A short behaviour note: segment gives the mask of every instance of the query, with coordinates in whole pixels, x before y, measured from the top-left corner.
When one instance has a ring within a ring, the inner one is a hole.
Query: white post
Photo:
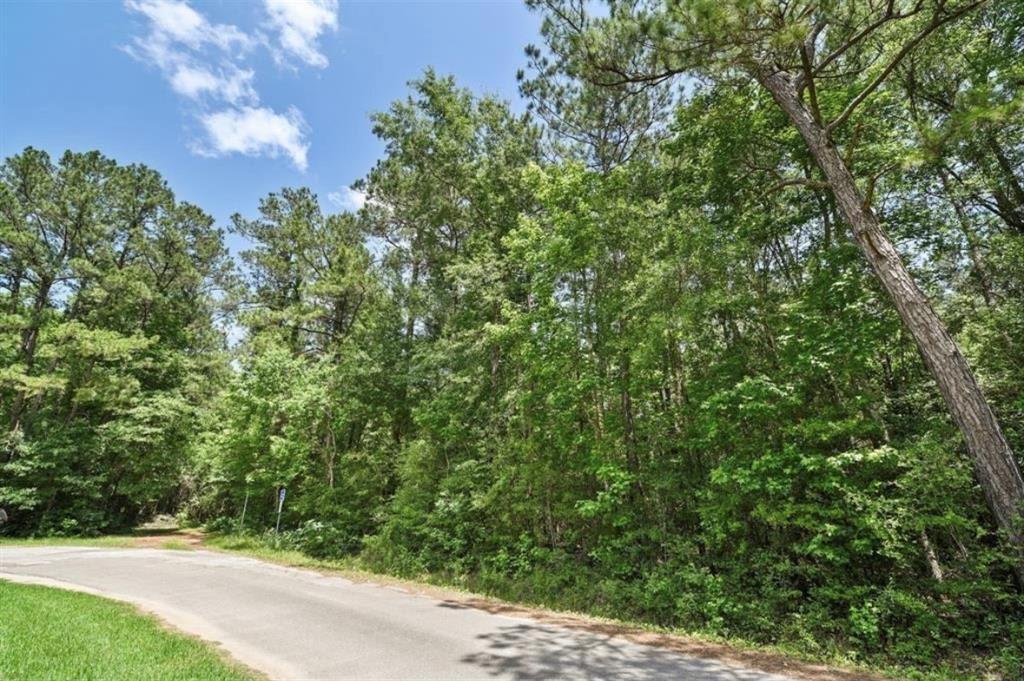
[[[239,524],[238,529],[240,535],[244,530],[244,522],[247,509],[247,505],[250,493],[247,485],[246,492],[243,507]]]
[[[286,494],[286,490],[283,486],[279,492],[277,514],[277,518],[275,530],[275,534],[279,534],[279,529],[280,525],[281,515]]]

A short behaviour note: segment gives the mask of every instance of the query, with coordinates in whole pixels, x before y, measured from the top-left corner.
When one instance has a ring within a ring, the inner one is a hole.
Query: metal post
[[[275,534],[279,534],[279,529],[280,525],[281,515],[286,494],[286,490],[283,486],[279,491],[277,515],[277,518],[275,530]]]
[[[238,528],[239,535],[244,531],[244,522],[246,514],[250,491],[247,485],[246,491],[241,517]]]

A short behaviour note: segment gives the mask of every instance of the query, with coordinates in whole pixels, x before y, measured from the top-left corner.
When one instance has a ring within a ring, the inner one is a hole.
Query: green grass
[[[215,650],[197,639],[167,630],[155,618],[141,614],[129,605],[85,594],[37,586],[8,583],[0,579],[0,678],[4,681],[79,681],[117,679],[145,679],[149,681],[253,681],[261,677],[226,659]]]
[[[837,650],[813,652],[798,644],[763,644],[732,637],[725,637],[704,631],[691,631],[654,625],[649,623],[598,615],[565,602],[549,600],[527,590],[521,590],[512,582],[504,583],[457,575],[429,573],[411,577],[379,572],[356,557],[337,559],[318,559],[296,550],[275,547],[272,538],[263,536],[210,533],[204,536],[204,547],[246,556],[287,566],[334,572],[346,577],[403,584],[414,588],[418,585],[431,585],[471,596],[479,596],[500,601],[588,617],[633,629],[678,635],[728,645],[740,650],[766,652],[814,664],[825,664],[853,672],[869,672],[881,677],[910,681],[979,681],[983,679],[1014,679],[1018,677],[987,675],[953,669],[946,663],[938,663],[931,669],[915,669],[879,661],[852,660]]]
[[[468,595],[479,595],[498,600],[573,614],[595,615],[592,613],[575,613],[578,608],[567,602],[559,601],[551,602],[535,593],[518,589],[514,583],[494,583],[476,578],[446,574],[423,574],[412,577],[383,573],[368,566],[357,557],[338,559],[318,559],[296,550],[276,547],[272,538],[264,536],[209,533],[204,536],[203,548],[225,551],[287,566],[333,572],[349,578],[407,585],[414,588],[418,585],[432,585]],[[724,643],[742,650],[754,650],[782,655],[807,662],[828,664],[851,670],[869,670],[889,678],[919,681],[973,681],[982,677],[977,674],[954,670],[943,664],[929,670],[911,669],[879,662],[856,664],[838,651],[813,653],[801,646],[782,644],[768,645],[715,635],[708,632],[665,628],[646,623],[598,616],[597,619],[632,628],[693,637],[715,643]],[[132,536],[72,540],[61,538],[21,540],[0,540],[0,549],[5,545],[61,545],[132,546]],[[194,548],[170,537],[159,547],[185,550]],[[13,681],[5,676],[0,665],[0,681]],[[0,621],[0,636],[4,630]],[[0,606],[0,619],[4,610]]]
[[[204,536],[204,547],[217,549],[292,567],[299,567],[330,570],[380,576],[359,566],[357,559],[323,559],[315,558],[296,550],[284,548],[274,548],[272,540],[259,536],[211,533]]]
[[[27,546],[89,546],[118,548],[123,547],[131,547],[136,539],[135,535],[105,535],[94,537],[61,537],[57,536],[32,538],[18,538],[0,537],[0,550],[4,547]]]

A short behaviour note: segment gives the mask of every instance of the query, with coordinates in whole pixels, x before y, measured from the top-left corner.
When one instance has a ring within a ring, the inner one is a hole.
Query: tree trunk
[[[954,420],[962,433],[988,504],[997,522],[1019,554],[1015,569],[1020,583],[1024,587],[1024,479],[1013,453],[971,369],[956,342],[914,281],[891,241],[883,229],[826,130],[805,107],[790,77],[783,71],[758,78],[800,133],[814,159],[825,175],[843,216],[851,227],[854,239],[897,310],[904,324],[914,338],[925,364],[936,382]]]
[[[940,583],[944,581],[944,574],[938,559],[937,555],[925,530],[923,528],[919,534],[919,539],[932,575],[935,580]]]
[[[23,329],[19,354],[26,375],[31,374],[34,364],[40,329],[42,322],[42,315],[49,302],[49,294],[55,278],[51,276],[43,276],[39,284],[28,325]],[[18,389],[16,393],[9,420],[9,431],[13,432],[22,427],[22,416],[26,407],[27,396],[24,390]]]
[[[971,264],[980,287],[982,296],[987,307],[992,308],[993,302],[992,287],[985,267],[978,249],[976,235],[971,227],[966,211],[959,201],[954,196],[947,174],[944,169],[939,171],[939,177],[944,191],[949,195],[948,200],[953,209],[964,237]]]
[[[1005,213],[1004,221],[1012,228],[1019,233],[1024,234],[1024,189],[1018,180],[1012,164],[1003,151],[1002,147],[991,133],[990,133],[985,135],[987,144],[995,158],[1007,192],[1000,187],[993,187],[993,193],[1001,210]]]

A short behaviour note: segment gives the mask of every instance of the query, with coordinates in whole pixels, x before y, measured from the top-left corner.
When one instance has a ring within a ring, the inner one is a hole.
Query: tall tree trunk
[[[851,227],[854,239],[913,337],[924,361],[936,382],[954,420],[962,433],[989,506],[997,522],[1019,553],[1015,568],[1020,583],[1024,588],[1024,479],[1013,453],[971,369],[957,344],[911,276],[890,239],[880,224],[827,131],[804,105],[789,75],[783,72],[759,76],[760,80],[800,133],[814,159],[825,175],[843,216]]]
[[[923,528],[919,534],[919,541],[922,547],[932,575],[935,580],[940,583],[944,581],[944,574],[933,546],[925,530]]]
[[[39,284],[28,325],[22,331],[21,344],[19,350],[20,360],[24,366],[24,371],[27,376],[31,374],[34,364],[43,313],[49,303],[49,293],[54,281],[54,276],[43,276]],[[24,390],[18,389],[16,393],[9,420],[9,431],[13,432],[22,427],[22,419],[28,397]]]
[[[1019,233],[1024,234],[1024,189],[1018,179],[1013,166],[994,135],[990,132],[985,135],[987,145],[995,158],[1003,181],[1003,187],[997,186],[993,187],[993,194],[1001,211],[1005,214],[1003,218],[1007,225]]]
[[[993,305],[992,287],[985,267],[978,249],[977,236],[971,227],[970,222],[963,206],[953,195],[953,191],[945,170],[939,170],[939,177],[944,190],[948,196],[948,200],[953,208],[966,243],[967,251],[985,303],[990,309]]]

